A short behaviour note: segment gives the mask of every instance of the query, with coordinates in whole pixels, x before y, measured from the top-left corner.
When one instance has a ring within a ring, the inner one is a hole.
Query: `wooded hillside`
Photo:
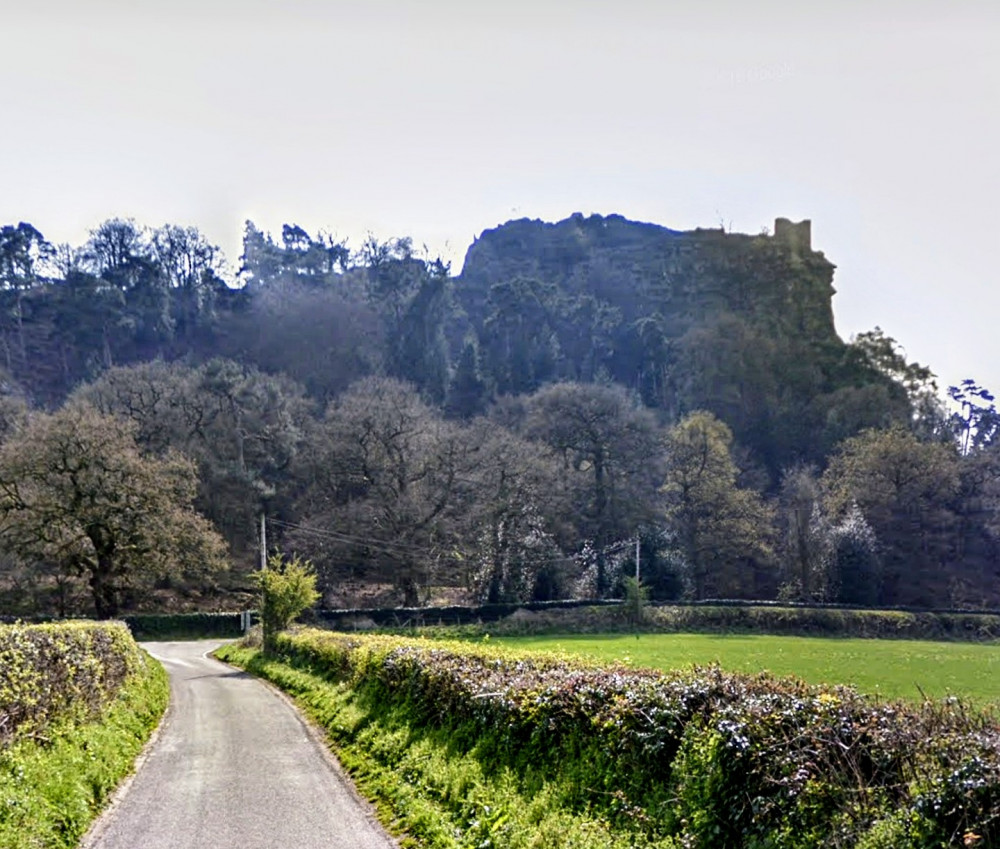
[[[0,588],[6,609],[19,612],[224,605],[246,587],[260,513],[269,516],[269,541],[314,560],[329,604],[466,598],[491,601],[615,594],[632,566],[638,537],[643,578],[657,597],[800,598],[858,603],[951,606],[999,604],[996,419],[991,395],[971,381],[950,391],[960,412],[947,413],[929,368],[908,362],[895,342],[876,329],[844,343],[833,325],[834,265],[810,244],[809,224],[777,220],[774,235],[672,230],[621,218],[576,215],[555,225],[521,219],[485,232],[469,248],[461,274],[414,249],[409,239],[367,240],[360,248],[286,224],[278,240],[247,222],[239,273],[231,279],[222,255],[195,229],[168,225],[151,231],[123,218],[103,223],[84,246],[53,246],[29,223],[0,228],[0,365],[3,369],[0,464]],[[113,466],[83,434],[89,426],[114,432],[115,452],[160,482],[160,540],[156,549],[119,548],[115,536],[146,508],[115,497]],[[59,525],[33,508],[71,489],[51,439],[71,432],[106,495],[66,510]],[[234,569],[218,571],[216,533],[224,537]],[[116,556],[110,569],[94,570],[109,543]]]

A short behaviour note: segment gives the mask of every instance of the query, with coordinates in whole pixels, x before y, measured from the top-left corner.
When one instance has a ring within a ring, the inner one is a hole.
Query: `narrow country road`
[[[283,698],[253,678],[206,656],[219,642],[144,643],[144,647],[165,665],[171,680],[171,704],[160,734],[119,803],[104,815],[81,845],[82,849],[341,849],[391,849],[397,845],[387,836],[293,708]]]

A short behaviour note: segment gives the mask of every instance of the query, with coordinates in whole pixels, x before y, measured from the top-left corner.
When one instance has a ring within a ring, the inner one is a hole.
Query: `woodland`
[[[147,228],[130,219],[108,219],[80,246],[50,244],[31,223],[0,227],[0,614],[113,616],[128,610],[232,609],[250,592],[262,515],[270,548],[311,560],[327,607],[619,597],[637,558],[652,599],[775,599],[877,606],[980,608],[1000,606],[1000,439],[992,394],[972,379],[946,389],[877,327],[844,342],[833,327],[834,265],[809,245],[808,226],[776,221],[775,231],[749,235],[710,229],[681,232],[616,216],[573,216],[555,224],[520,219],[484,232],[469,248],[460,274],[403,238],[359,245],[287,224],[276,237],[247,222],[237,269],[194,227]]]

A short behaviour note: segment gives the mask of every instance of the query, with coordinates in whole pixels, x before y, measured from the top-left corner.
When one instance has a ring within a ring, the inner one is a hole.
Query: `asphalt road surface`
[[[250,676],[206,657],[220,642],[144,643],[145,648],[165,665],[171,680],[171,702],[167,717],[133,780],[81,844],[82,849],[395,849],[396,845],[384,832],[314,734],[285,699]]]

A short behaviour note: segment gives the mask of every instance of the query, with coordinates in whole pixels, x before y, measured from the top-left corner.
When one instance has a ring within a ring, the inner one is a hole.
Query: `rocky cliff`
[[[499,394],[517,394],[554,379],[613,380],[629,386],[668,420],[696,408],[709,409],[724,419],[774,476],[791,458],[821,458],[834,443],[857,429],[905,416],[905,400],[896,388],[858,359],[835,332],[832,309],[834,265],[811,245],[811,223],[777,218],[773,232],[754,236],[707,228],[682,232],[621,217],[576,214],[555,224],[523,219],[484,232],[469,248],[454,292],[478,338],[484,371]]]
[[[834,265],[811,247],[810,221],[795,223],[779,217],[772,235],[753,236],[706,228],[683,232],[614,215],[574,215],[555,224],[521,218],[484,232],[468,249],[457,289],[463,299],[473,303],[484,298],[491,283],[520,277],[548,281],[567,293],[591,295],[620,309],[626,322],[659,312],[675,337],[707,317],[728,312],[751,319],[753,323],[824,343],[836,339],[831,306]]]

